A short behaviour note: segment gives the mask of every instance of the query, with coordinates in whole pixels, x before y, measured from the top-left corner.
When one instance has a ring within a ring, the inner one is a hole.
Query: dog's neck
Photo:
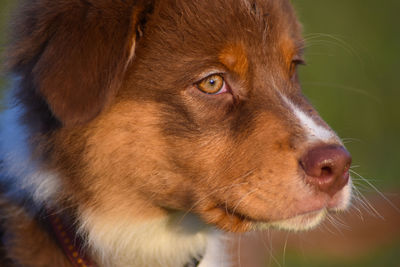
[[[74,224],[69,221],[71,220],[65,220],[65,216],[59,212],[50,210],[45,212],[43,216],[43,222],[42,224],[47,226],[49,233],[54,237],[55,241],[68,259],[72,266],[79,266],[98,267],[86,254],[86,250],[84,247],[84,242],[81,237],[77,233],[75,229]]]
[[[131,257],[123,259],[119,258],[117,263],[114,253],[107,255],[107,252],[100,256],[92,252],[93,257],[97,258],[99,264],[93,261],[85,244],[81,236],[76,230],[71,220],[65,218],[65,214],[52,212],[48,212],[44,217],[44,221],[49,228],[56,241],[73,266],[80,266],[82,265],[95,267],[100,266],[124,266],[128,264],[131,266],[160,266],[171,266],[194,267],[198,267],[204,255],[204,243],[202,239],[211,235],[203,230],[197,233],[190,233],[190,231],[197,231],[194,229],[184,229],[185,225],[181,225],[181,233],[174,228],[175,236],[168,237],[164,230],[162,230],[162,226],[153,233],[148,230],[144,230],[147,237],[143,238],[142,234],[136,234],[134,239],[139,239],[141,242],[134,240],[131,241],[145,246],[146,243],[152,243],[154,247],[147,250],[161,255],[153,255],[146,259],[135,259]],[[187,234],[186,240],[190,240],[190,236],[193,236],[191,245],[195,251],[198,244],[199,248],[195,257],[192,251],[186,253],[193,256],[183,263],[179,260],[186,258],[185,252],[180,245],[175,243],[183,240],[182,235]],[[119,248],[115,251],[132,250],[125,255],[140,255],[144,252],[137,252],[138,248],[134,249],[136,245],[125,248]],[[178,251],[172,252],[173,255],[168,256],[169,259],[163,259],[162,254],[168,254],[171,249],[177,249],[182,248]],[[208,263],[210,256],[206,256],[204,263],[200,266],[213,266],[213,264]],[[217,239],[215,235],[206,242],[213,247],[217,244],[211,239]],[[157,247],[156,243],[161,243],[165,239],[166,245]],[[189,219],[193,224],[195,220],[191,215]],[[121,240],[122,243],[127,240]]]
[[[91,251],[91,258],[101,266],[149,266],[153,267],[160,266],[192,266],[193,259],[202,259],[199,267],[230,266],[222,247],[221,234],[202,223],[200,219],[190,214],[184,217],[184,221],[179,218],[182,214],[174,214],[162,218],[146,221],[131,219],[127,220],[119,219],[111,220],[86,211],[79,220],[80,224],[79,230],[88,237],[88,245]],[[32,157],[28,144],[29,135],[26,127],[19,122],[23,109],[17,105],[2,113],[0,148],[2,155],[2,169],[1,182],[10,186],[12,197],[28,197],[37,207],[54,202],[53,198],[62,187],[60,176],[43,168],[38,160]]]
[[[159,266],[184,266],[193,261],[193,258],[200,259],[205,255],[204,262],[208,261],[206,249],[214,237],[212,231],[193,215],[172,214],[168,216],[157,219],[153,219],[145,221],[134,221],[128,217],[115,219],[97,215],[90,212],[84,212],[81,216],[81,227],[80,231],[87,233],[87,241],[94,258],[96,262],[100,262],[102,266],[150,266],[154,267]],[[206,265],[202,264],[199,266],[216,266],[218,265]]]

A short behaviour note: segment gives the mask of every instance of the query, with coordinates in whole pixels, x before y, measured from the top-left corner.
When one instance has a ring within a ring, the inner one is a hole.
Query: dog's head
[[[349,169],[351,159],[339,139],[303,96],[297,76],[297,65],[301,64],[304,44],[300,26],[288,0],[236,0],[90,1],[37,0],[26,8],[22,29],[15,39],[11,62],[14,71],[22,76],[24,100],[27,106],[40,99],[57,122],[48,138],[46,158],[50,166],[61,173],[60,181],[64,189],[57,193],[83,210],[111,218],[132,216],[135,220],[155,217],[178,210],[197,214],[206,222],[228,231],[246,231],[264,224],[298,230],[313,227],[330,211],[345,209],[350,199]]]

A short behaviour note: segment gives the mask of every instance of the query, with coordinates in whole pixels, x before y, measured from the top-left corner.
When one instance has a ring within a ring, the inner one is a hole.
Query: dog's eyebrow
[[[248,71],[249,65],[247,54],[244,47],[241,43],[229,43],[222,49],[219,55],[219,59],[222,64],[226,66],[229,70],[237,74],[241,79],[246,79]]]

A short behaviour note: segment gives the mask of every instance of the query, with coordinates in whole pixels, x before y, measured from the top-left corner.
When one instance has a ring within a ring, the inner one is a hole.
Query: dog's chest
[[[102,263],[98,265],[114,267],[127,266],[155,267],[159,266],[184,267],[192,267],[196,266],[205,267],[229,266],[220,264],[227,262],[221,248],[220,233],[211,230],[202,223],[196,219],[188,218],[179,224],[170,223],[177,218],[170,219],[170,217],[141,223],[134,223],[126,221],[113,221],[108,222],[96,216],[85,214],[82,226],[83,230],[88,233],[88,239],[89,245],[94,254],[95,261]]]

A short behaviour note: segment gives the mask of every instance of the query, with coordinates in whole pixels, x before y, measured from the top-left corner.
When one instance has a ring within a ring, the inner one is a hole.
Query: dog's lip
[[[325,218],[328,211],[327,209],[322,209],[302,214],[300,214],[296,216],[291,217],[287,219],[279,220],[268,223],[268,226],[273,227],[275,227],[279,229],[283,229],[287,230],[296,231],[308,230],[312,229],[322,222],[323,219]]]
[[[325,211],[329,212],[330,210],[326,207],[322,207],[322,208],[309,211],[296,214],[286,219],[290,219],[298,217],[310,218],[315,216],[319,214],[321,212]]]
[[[289,217],[289,218],[293,218],[299,216],[305,216],[314,214],[325,210],[327,213],[337,212],[340,206],[341,199],[340,198],[336,199],[337,198],[334,198],[330,199],[323,201],[325,203],[316,206],[316,207],[309,209],[304,210]]]
[[[233,215],[239,218],[244,221],[245,220],[251,222],[257,222],[260,221],[256,219],[251,216],[239,212],[235,209],[231,209],[231,208],[224,205],[218,205],[217,207],[225,212],[230,215]]]
[[[243,214],[238,212],[233,213],[233,215],[239,218],[244,222],[246,221],[251,223],[251,227],[256,227],[253,229],[258,229],[257,227],[265,225],[285,229],[287,228],[282,228],[281,224],[286,223],[290,224],[294,222],[294,226],[299,225],[305,229],[310,229],[314,227],[315,223],[310,224],[309,222],[315,220],[322,215],[322,218],[331,211],[328,207],[324,207],[322,208],[313,210],[305,212],[297,213],[290,216],[272,220],[266,220],[256,219],[248,215]],[[322,220],[316,220],[318,225],[321,221]],[[294,230],[299,230],[298,228]]]
[[[253,223],[271,223],[281,221],[288,220],[299,217],[304,217],[304,219],[311,218],[317,216],[322,212],[331,213],[336,213],[347,209],[342,207],[343,197],[342,190],[332,197],[325,194],[319,194],[309,198],[304,199],[293,207],[293,211],[286,215],[281,217],[268,218],[267,216],[250,214],[242,211],[238,211],[237,208],[233,209],[225,204],[217,205],[218,208],[229,214],[237,217],[244,221],[247,221]]]
[[[229,214],[237,217],[244,221],[247,221],[253,223],[272,223],[280,221],[292,219],[298,217],[311,218],[316,216],[321,212],[325,211],[329,212],[332,210],[326,206],[319,208],[314,209],[293,214],[294,215],[286,216],[284,217],[271,220],[272,219],[257,219],[249,214],[245,214],[240,212],[234,211],[229,208],[221,206],[218,207],[222,210],[223,210]],[[332,211],[334,210],[333,208]]]
[[[297,217],[301,217],[305,219],[313,218],[313,217],[317,216],[322,212],[327,212],[330,210],[326,208],[322,208],[320,209],[311,211],[303,213],[298,214],[287,219],[292,219]]]
[[[296,213],[294,215],[282,219],[285,220],[290,219],[298,217],[311,218],[318,215],[318,214],[322,212],[332,213],[336,213],[341,210],[339,209],[340,205],[340,199],[329,199],[322,205],[318,207]]]

